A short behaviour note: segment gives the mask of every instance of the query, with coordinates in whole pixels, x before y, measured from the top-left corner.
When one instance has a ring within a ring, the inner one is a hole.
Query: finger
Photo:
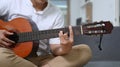
[[[13,33],[5,30],[3,33],[6,35],[13,35]]]
[[[65,33],[64,35],[64,39],[67,40],[69,39],[68,34],[69,33]]]
[[[59,33],[59,37],[62,42],[64,39],[63,35],[63,31],[60,31]]]
[[[14,44],[15,42],[5,37],[6,38],[1,39],[4,41],[8,43]]]
[[[1,41],[0,44],[1,47],[10,47],[8,46],[13,45],[4,41]]]
[[[5,45],[1,44],[0,43],[0,47],[7,47]]]
[[[69,37],[70,41],[73,41],[73,33],[72,26],[69,26],[70,38]]]
[[[0,47],[6,47],[6,46],[2,44],[2,40],[0,40]]]

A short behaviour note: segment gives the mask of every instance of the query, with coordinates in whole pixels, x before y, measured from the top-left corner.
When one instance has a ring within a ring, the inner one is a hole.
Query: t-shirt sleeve
[[[60,28],[64,27],[64,17],[62,12],[61,11],[55,20],[55,22],[53,26],[53,29]],[[52,38],[49,40],[49,44],[60,44],[60,40],[58,36],[57,38]]]
[[[3,16],[7,14],[9,9],[10,3],[12,0],[0,0],[0,16]]]

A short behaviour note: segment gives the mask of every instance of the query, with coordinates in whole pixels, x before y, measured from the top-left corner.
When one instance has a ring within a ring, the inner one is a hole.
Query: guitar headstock
[[[103,34],[107,34],[111,33],[111,32],[113,28],[113,26],[110,21],[102,21],[100,22],[96,22],[82,25],[83,33],[85,35],[94,35]]]

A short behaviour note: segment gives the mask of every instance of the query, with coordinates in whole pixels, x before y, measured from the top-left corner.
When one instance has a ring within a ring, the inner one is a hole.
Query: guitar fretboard
[[[69,31],[68,27],[66,27],[64,28],[55,29],[47,30],[40,31],[28,32],[18,33],[18,42],[23,42],[36,40],[40,40],[45,39],[54,38],[58,37],[58,35],[59,31],[63,31],[65,34],[67,32],[69,35]],[[78,35],[82,33],[81,32],[80,29],[81,31],[80,26],[71,27],[73,28],[73,31],[74,35]]]

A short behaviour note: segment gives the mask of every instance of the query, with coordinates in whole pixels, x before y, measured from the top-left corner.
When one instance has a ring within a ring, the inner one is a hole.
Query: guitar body
[[[32,28],[28,20],[21,18],[15,18],[17,19],[13,19],[12,21],[6,23],[0,20],[0,25],[6,27],[4,28],[8,28],[9,30],[10,27],[15,29],[19,32],[17,33],[22,32],[31,32],[32,30]],[[25,42],[23,43],[17,43],[15,47],[14,46],[13,50],[18,56],[22,57],[26,57],[31,53],[33,46],[33,42]]]

